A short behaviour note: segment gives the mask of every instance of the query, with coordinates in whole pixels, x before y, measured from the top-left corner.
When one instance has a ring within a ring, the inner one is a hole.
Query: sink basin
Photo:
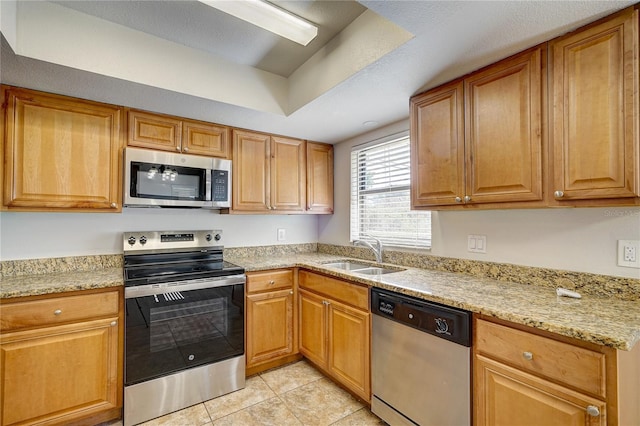
[[[370,267],[362,269],[352,271],[357,274],[370,275],[379,275],[391,273],[400,271],[403,269],[396,269],[377,267]]]
[[[396,272],[405,270],[403,268],[379,267],[371,264],[356,262],[358,261],[350,261],[343,261],[331,262],[322,264],[327,267],[331,267],[348,271],[358,274],[367,275],[378,275]]]
[[[347,261],[342,261],[338,262],[325,263],[324,266],[351,271],[354,271],[360,269],[371,268],[371,265],[362,263]]]

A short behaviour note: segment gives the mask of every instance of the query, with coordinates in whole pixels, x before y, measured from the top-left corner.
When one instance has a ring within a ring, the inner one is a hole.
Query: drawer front
[[[368,287],[357,284],[344,281],[306,271],[299,271],[299,286],[329,297],[335,300],[361,309],[367,311],[369,310],[369,292]]]
[[[247,293],[253,293],[273,290],[278,289],[293,288],[293,270],[273,270],[271,271],[247,273],[247,284],[246,282]]]
[[[54,297],[47,299],[13,303],[0,305],[0,331],[5,331],[31,327],[46,326],[107,316],[117,316],[119,309],[119,294],[117,291],[61,297]]]
[[[578,347],[551,339],[482,320],[477,320],[475,348],[478,352],[513,365],[521,369],[562,383],[604,398],[606,394],[605,354]]]

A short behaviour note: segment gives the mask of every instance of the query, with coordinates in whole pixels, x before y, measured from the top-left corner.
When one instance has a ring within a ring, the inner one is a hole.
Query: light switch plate
[[[486,235],[468,235],[468,251],[478,253],[486,253],[486,246],[487,242]]]
[[[280,241],[284,241],[286,238],[286,229],[282,228],[278,228],[277,231],[277,240]]]
[[[618,240],[617,261],[617,265],[619,266],[635,268],[640,268],[640,240]]]

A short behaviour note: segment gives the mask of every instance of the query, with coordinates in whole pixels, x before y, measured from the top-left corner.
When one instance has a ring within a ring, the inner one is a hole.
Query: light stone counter
[[[407,267],[402,271],[376,276],[365,276],[322,265],[328,262],[345,259],[345,256],[320,253],[290,254],[280,256],[236,257],[226,259],[244,267],[248,272],[277,268],[300,267],[371,286],[394,291],[416,297],[556,333],[562,335],[623,350],[630,350],[640,339],[640,300],[624,300],[614,297],[605,297],[582,292],[582,299],[573,299],[557,296],[553,287],[524,284],[449,272],[438,271]]]

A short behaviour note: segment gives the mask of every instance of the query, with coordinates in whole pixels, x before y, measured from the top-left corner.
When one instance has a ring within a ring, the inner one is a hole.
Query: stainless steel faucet
[[[382,263],[383,246],[381,240],[376,238],[369,235],[364,235],[368,238],[373,239],[376,243],[376,248],[369,242],[365,240],[356,240],[352,243],[355,245],[366,246],[372,250],[376,258],[376,263]]]

